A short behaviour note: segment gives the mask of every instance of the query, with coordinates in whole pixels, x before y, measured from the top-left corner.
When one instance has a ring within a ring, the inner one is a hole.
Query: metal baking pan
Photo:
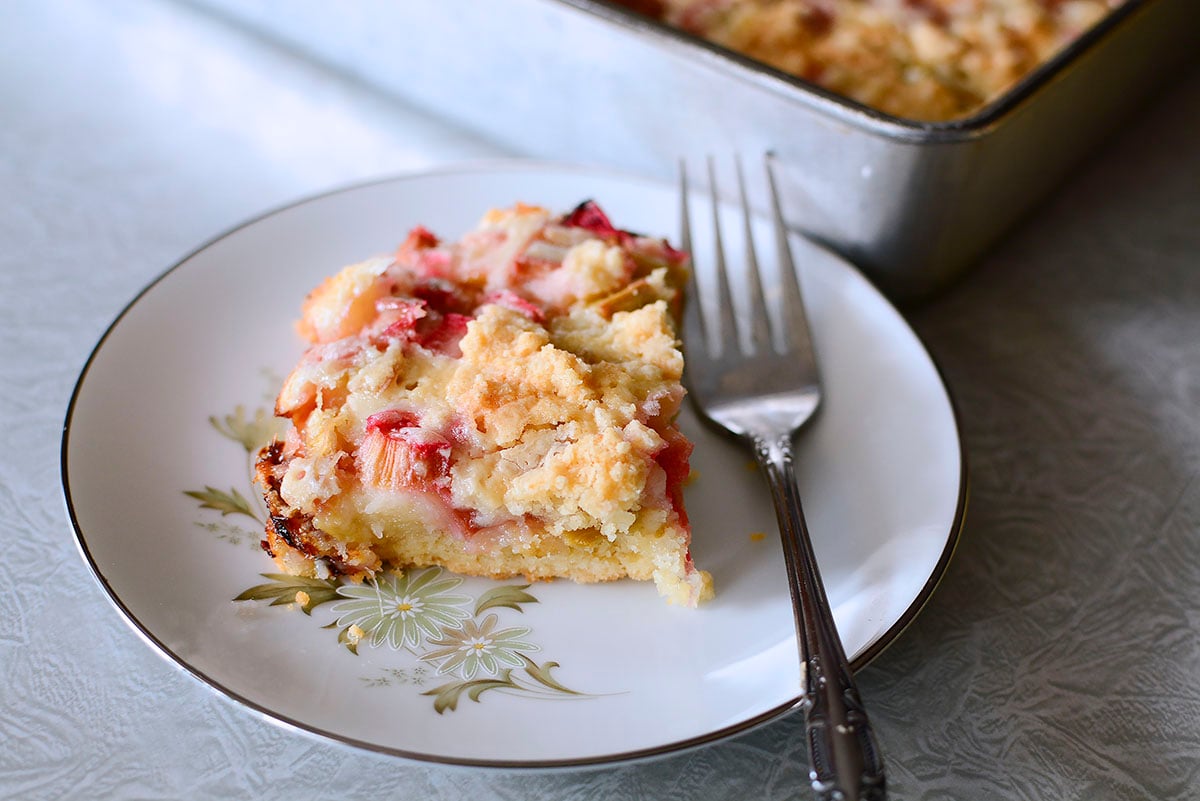
[[[789,223],[846,255],[896,301],[927,297],[963,271],[1060,181],[1120,120],[1132,114],[1155,88],[1189,65],[1200,44],[1199,0],[1131,0],[1004,95],[968,119],[945,123],[915,123],[888,116],[601,0],[506,0],[502,5],[469,0],[375,0],[333,5],[319,0],[191,0],[388,92],[530,156],[610,165],[670,179],[681,155],[776,152]]]

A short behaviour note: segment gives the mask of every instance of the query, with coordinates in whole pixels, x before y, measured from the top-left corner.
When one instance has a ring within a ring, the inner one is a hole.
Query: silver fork
[[[805,713],[812,786],[817,798],[827,801],[881,801],[886,798],[885,777],[880,755],[831,614],[802,511],[793,465],[793,439],[821,404],[821,387],[803,300],[781,212],[770,156],[764,160],[773,212],[779,271],[766,297],[751,234],[751,216],[740,161],[736,165],[746,247],[745,264],[748,310],[745,328],[738,325],[719,222],[717,184],[712,158],[708,160],[715,244],[716,294],[706,299],[692,269],[690,300],[685,306],[684,327],[687,362],[685,378],[694,407],[705,418],[748,443],[768,480],[782,537],[801,659],[801,707]],[[687,164],[680,164],[682,248],[692,253]]]

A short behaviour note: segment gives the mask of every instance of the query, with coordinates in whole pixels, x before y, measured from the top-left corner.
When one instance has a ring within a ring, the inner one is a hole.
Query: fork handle
[[[884,771],[874,733],[864,709],[834,623],[805,522],[795,476],[791,435],[773,439],[755,439],[755,456],[766,473],[780,527],[801,656],[801,690],[810,760],[810,778],[815,795],[821,801],[884,801],[887,792]]]

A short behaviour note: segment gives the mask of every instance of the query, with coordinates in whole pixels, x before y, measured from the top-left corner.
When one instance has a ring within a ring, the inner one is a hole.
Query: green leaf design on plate
[[[551,676],[551,669],[561,666],[557,662],[551,661],[538,665],[522,653],[521,657],[527,662],[525,672],[541,684],[557,692],[573,695],[583,695],[583,693],[567,688]]]
[[[185,495],[200,501],[200,507],[219,511],[224,516],[232,514],[242,514],[260,522],[258,517],[251,508],[249,501],[234,487],[228,493],[206,485],[204,491],[184,491]]]
[[[471,701],[479,702],[481,694],[489,690],[505,688],[513,690],[521,690],[520,686],[513,682],[510,669],[505,669],[498,677],[452,682],[422,693],[424,695],[434,696],[434,709],[439,714],[443,714],[447,709],[454,711],[462,694],[466,692]]]
[[[440,714],[455,710],[463,695],[476,703],[489,690],[500,690],[535,698],[590,697],[585,693],[568,688],[551,674],[560,664],[554,661],[536,663],[526,652],[540,650],[538,646],[521,638],[531,632],[525,627],[499,628],[497,615],[490,614],[481,619],[438,619],[441,636],[404,648],[405,643],[389,642],[397,637],[362,628],[361,622],[371,626],[371,620],[360,619],[357,606],[370,599],[383,606],[382,617],[389,617],[387,631],[419,605],[427,606],[423,613],[436,612],[440,603],[453,610],[468,598],[450,594],[463,580],[458,577],[444,577],[442,568],[435,568],[383,580],[383,588],[373,580],[347,587],[339,578],[319,579],[275,573],[260,574],[269,581],[244,590],[233,601],[268,601],[273,606],[297,605],[309,616],[315,607],[334,601],[335,619],[321,628],[337,630],[338,643],[357,656],[359,643],[377,646],[386,643],[415,653],[420,661],[436,663],[438,673],[455,673],[460,678],[421,693],[434,698],[434,709]],[[507,586],[493,589],[479,598],[478,607],[507,606],[505,599],[527,604],[525,587]],[[397,683],[423,684],[426,670],[418,665],[410,671],[393,669],[385,678],[363,679],[367,686],[387,686]],[[386,608],[398,598],[413,609],[393,613]]]
[[[510,668],[502,669],[497,676],[446,683],[421,694],[434,697],[434,710],[441,715],[447,710],[455,711],[461,696],[465,693],[470,700],[478,703],[482,694],[487,691],[504,689],[510,691],[544,698],[548,697],[542,686],[558,694],[586,698],[586,694],[567,688],[550,675],[552,669],[559,666],[557,662],[549,661],[539,665],[526,656],[521,655],[527,666],[518,672]],[[536,685],[524,684],[520,679],[522,673],[535,680]]]
[[[210,424],[223,436],[240,443],[247,453],[254,453],[269,442],[281,432],[282,422],[262,407],[256,409],[252,419],[247,419],[245,407],[240,404],[235,407],[234,413],[219,417],[214,415],[209,417]]]
[[[508,585],[497,587],[484,593],[477,601],[474,611],[475,616],[490,608],[500,607],[513,609],[520,612],[524,611],[520,605],[524,603],[539,603],[538,599],[525,591],[531,585]]]
[[[338,598],[337,591],[339,584],[337,579],[322,579],[294,576],[283,574],[261,574],[264,578],[271,579],[269,583],[257,585],[246,590],[232,600],[237,601],[263,601],[270,600],[272,606],[284,605],[298,603],[305,614],[310,614],[313,608]],[[351,652],[356,652],[354,648],[350,648]],[[339,641],[343,637],[339,633]],[[298,598],[299,593],[305,594]]]

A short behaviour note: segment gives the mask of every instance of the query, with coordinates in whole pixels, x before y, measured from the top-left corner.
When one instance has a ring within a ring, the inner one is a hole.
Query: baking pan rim
[[[925,122],[891,115],[828,90],[811,82],[607,0],[552,0],[626,29],[636,36],[723,70],[735,78],[780,96],[788,101],[801,103],[809,109],[882,138],[921,144],[958,143],[982,138],[1003,125],[1027,101],[1045,89],[1087,54],[1102,46],[1102,41],[1119,29],[1130,24],[1140,10],[1163,0],[1127,0],[1048,59],[1037,66],[1006,91],[966,117],[940,122]]]

